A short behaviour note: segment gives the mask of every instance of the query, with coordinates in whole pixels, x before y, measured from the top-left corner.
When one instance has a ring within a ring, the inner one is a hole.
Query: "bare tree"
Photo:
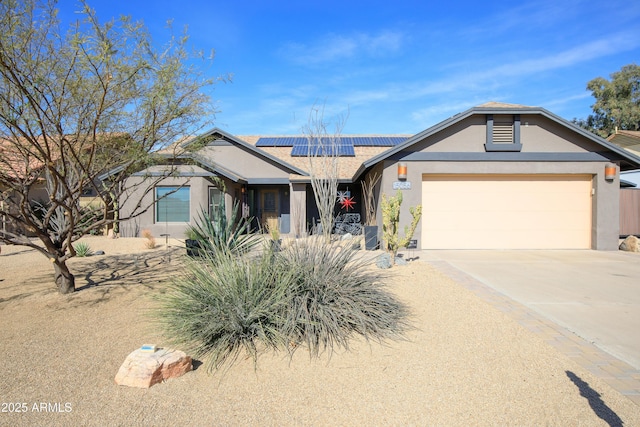
[[[60,293],[75,291],[75,278],[66,265],[67,260],[76,255],[72,243],[87,233],[114,222],[115,202],[130,189],[125,188],[124,177],[156,162],[159,158],[155,153],[176,140],[209,125],[201,119],[214,113],[209,96],[202,90],[215,82],[187,64],[194,56],[186,50],[187,35],[173,36],[161,51],[154,50],[144,26],[125,17],[101,25],[94,11],[82,2],[81,20],[64,29],[58,20],[54,1],[24,0],[3,0],[0,4],[0,215],[5,222],[0,230],[0,242],[32,247],[51,259],[55,272],[55,282]],[[81,206],[83,194],[94,194],[97,204]],[[148,192],[161,177],[145,182]],[[132,216],[138,215],[149,207],[138,205]],[[41,243],[29,239],[25,234],[37,237]],[[107,180],[98,179],[109,172]]]
[[[365,225],[372,226],[377,225],[377,207],[375,189],[376,185],[380,182],[382,176],[378,172],[372,171],[365,178],[361,183],[364,206],[365,218]]]
[[[341,116],[334,120],[332,131],[330,128],[332,124],[324,119],[324,104],[321,108],[314,105],[309,115],[307,123],[303,128],[303,132],[307,139],[308,149],[307,153],[310,178],[316,204],[318,209],[323,235],[327,244],[331,239],[331,235],[334,222],[334,211],[336,202],[339,176],[339,159],[341,147],[341,134],[347,117]]]

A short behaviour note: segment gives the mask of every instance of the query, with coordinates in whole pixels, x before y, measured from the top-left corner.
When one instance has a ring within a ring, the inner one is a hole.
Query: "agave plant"
[[[216,253],[222,250],[227,250],[236,254],[248,252],[259,244],[261,240],[261,236],[251,232],[251,222],[250,218],[243,218],[239,216],[239,204],[237,201],[234,205],[231,216],[227,219],[224,202],[217,206],[210,215],[204,209],[200,211],[197,219],[195,225],[190,225],[186,233],[189,237],[198,242],[201,249],[205,252],[212,253]]]
[[[92,255],[93,251],[90,247],[90,245],[84,242],[78,242],[74,247],[75,253],[76,251],[76,256],[81,257],[86,257]]]

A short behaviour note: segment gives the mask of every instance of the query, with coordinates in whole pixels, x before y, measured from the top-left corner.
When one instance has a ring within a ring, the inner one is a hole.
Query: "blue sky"
[[[212,93],[219,111],[215,119],[215,125],[235,135],[259,135],[300,134],[314,103],[325,105],[325,117],[349,115],[342,134],[414,134],[473,106],[492,101],[541,106],[567,119],[588,116],[594,101],[586,87],[588,81],[598,76],[607,77],[628,63],[640,64],[640,2],[587,0],[456,2],[314,0],[286,1],[183,1],[89,0],[102,22],[123,14],[144,22],[159,45],[170,37],[165,22],[171,18],[175,29],[188,25],[192,46],[207,51],[215,49],[215,61],[205,69],[212,76],[233,74],[232,83],[217,83]],[[58,5],[63,16],[79,8],[75,0],[62,0]]]

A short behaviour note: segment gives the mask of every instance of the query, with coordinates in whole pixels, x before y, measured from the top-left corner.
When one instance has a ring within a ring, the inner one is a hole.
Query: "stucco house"
[[[636,235],[640,235],[640,170],[621,171],[620,219],[620,236]],[[621,130],[616,128],[613,134],[606,138],[608,141],[628,151],[633,155],[640,156],[640,131]]]
[[[629,151],[632,155],[640,156],[640,131],[620,130],[616,128],[613,134],[606,138],[607,140],[624,149]],[[621,173],[621,176],[623,180],[632,184],[631,186],[640,187],[640,170],[632,170]]]
[[[640,157],[580,128],[543,108],[499,103],[488,103],[467,110],[414,135],[342,136],[340,153],[340,191],[352,198],[356,205],[336,212],[360,213],[362,207],[361,182],[371,172],[382,176],[376,190],[378,202],[381,194],[393,195],[399,190],[403,192],[401,227],[410,221],[409,207],[423,205],[423,215],[414,237],[421,249],[585,249],[614,250],[618,248],[619,225],[620,172],[640,168]],[[296,234],[314,225],[317,214],[308,172],[308,146],[305,137],[236,136],[219,129],[214,129],[182,145],[187,152],[176,165],[178,173],[164,179],[142,200],[154,208],[120,226],[122,235],[135,235],[142,229],[183,239],[187,224],[193,223],[202,209],[209,209],[225,197],[228,210],[234,201],[240,203],[244,212],[263,224],[278,224],[282,233]],[[129,179],[139,181],[162,173],[162,166],[156,166],[133,175]],[[214,177],[221,179],[225,186],[216,185]],[[125,211],[131,207],[124,203],[121,208]]]

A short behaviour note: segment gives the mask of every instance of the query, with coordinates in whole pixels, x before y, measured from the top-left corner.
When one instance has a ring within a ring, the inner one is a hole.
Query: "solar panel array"
[[[355,151],[353,145],[340,144],[332,145],[326,145],[322,146],[316,145],[310,146],[307,144],[299,144],[292,147],[291,155],[295,157],[312,155],[313,156],[321,156],[325,155],[332,156],[334,153],[339,156],[355,156]]]
[[[406,137],[387,137],[371,136],[361,137],[340,137],[338,144],[332,144],[330,140],[322,147],[336,147],[338,156],[355,156],[355,152],[354,147],[392,147],[401,143],[407,139]],[[256,143],[256,147],[292,147],[291,156],[307,156],[311,150],[311,155],[322,155],[320,150],[329,148],[323,148],[318,144],[312,143],[310,149],[309,140],[305,137],[261,137]]]
[[[291,137],[260,137],[256,143],[256,147],[289,147],[294,146],[296,140],[303,139],[305,138]]]

